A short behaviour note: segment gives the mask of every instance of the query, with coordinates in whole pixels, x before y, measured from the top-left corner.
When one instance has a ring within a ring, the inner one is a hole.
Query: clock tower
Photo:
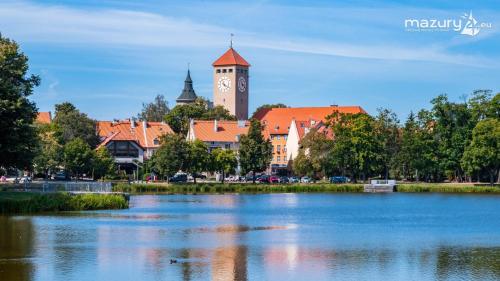
[[[248,72],[250,64],[234,50],[232,47],[213,63],[214,70],[213,100],[215,106],[220,105],[227,109],[232,114],[236,116],[238,120],[246,120],[248,116],[249,86],[249,74]]]

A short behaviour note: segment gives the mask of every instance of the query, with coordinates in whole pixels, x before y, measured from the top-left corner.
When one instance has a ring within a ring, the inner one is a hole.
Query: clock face
[[[222,92],[227,92],[231,87],[231,81],[228,77],[224,76],[220,78],[219,77],[218,84],[218,89]]]
[[[247,85],[246,81],[244,77],[239,77],[238,82],[238,88],[240,92],[244,92],[246,89]]]

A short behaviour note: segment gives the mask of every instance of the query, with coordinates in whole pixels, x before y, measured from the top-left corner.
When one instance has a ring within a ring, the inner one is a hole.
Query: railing
[[[54,192],[58,191],[77,192],[112,192],[112,184],[109,182],[44,182],[42,186],[42,192]]]

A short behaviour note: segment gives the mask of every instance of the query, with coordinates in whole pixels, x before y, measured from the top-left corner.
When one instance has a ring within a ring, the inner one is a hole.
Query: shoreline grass
[[[137,183],[119,183],[113,186],[113,191],[120,192],[125,192],[133,194],[210,194],[233,193],[248,193],[252,194],[259,193],[334,193],[338,192],[359,193],[363,193],[363,184],[339,184],[321,183],[299,184],[262,184],[240,183],[184,183],[180,184],[154,183],[143,184]],[[441,193],[500,193],[500,186],[479,185],[469,184],[439,183],[405,183],[397,185],[396,190],[402,193],[430,193],[428,192]]]
[[[124,196],[115,194],[71,194],[63,192],[51,193],[21,192],[0,192],[0,214],[33,213],[71,211],[101,210],[108,209],[123,209],[128,208],[128,202]]]

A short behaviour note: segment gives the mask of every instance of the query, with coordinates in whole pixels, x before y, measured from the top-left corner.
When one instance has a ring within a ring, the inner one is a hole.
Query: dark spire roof
[[[193,102],[197,99],[197,96],[193,88],[193,84],[192,80],[190,76],[190,71],[188,68],[187,76],[185,80],[185,84],[181,94],[177,99],[176,102],[188,103]]]

